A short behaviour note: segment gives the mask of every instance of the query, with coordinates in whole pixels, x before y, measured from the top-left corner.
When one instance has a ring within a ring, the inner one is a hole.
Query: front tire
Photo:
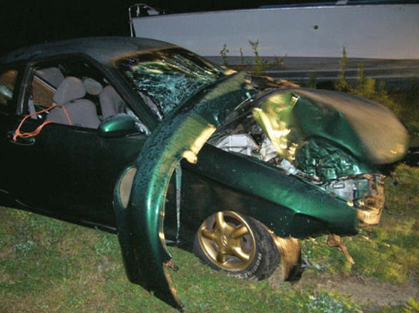
[[[228,273],[228,275],[244,279],[259,280],[265,279],[271,275],[279,264],[280,257],[279,252],[271,235],[264,225],[253,219],[232,211],[218,212],[204,221],[197,233],[194,244],[194,254],[204,263],[217,270],[222,270]]]

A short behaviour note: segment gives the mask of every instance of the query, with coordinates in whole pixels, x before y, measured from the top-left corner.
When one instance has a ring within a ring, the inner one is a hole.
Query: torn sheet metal
[[[312,90],[299,88],[293,89],[280,90],[261,99],[259,108],[254,108],[253,113],[256,120],[268,136],[280,156],[292,161],[296,158],[296,162],[300,162],[300,166],[305,167],[310,171],[309,166],[302,163],[315,162],[320,155],[328,154],[332,160],[328,163],[335,163],[345,152],[339,154],[336,147],[341,147],[351,152],[354,156],[353,160],[345,159],[348,164],[341,164],[343,168],[350,167],[350,163],[356,162],[355,158],[369,164],[386,164],[395,162],[403,158],[407,151],[409,143],[409,135],[406,129],[393,113],[383,106],[368,100],[351,95],[323,90]],[[294,155],[296,150],[300,150],[300,155]],[[387,130],[384,137],[382,132],[383,128]],[[331,176],[325,172],[322,176]],[[307,154],[319,154],[314,156],[307,155]],[[352,169],[353,174],[358,170]],[[309,146],[302,148],[303,144]]]
[[[250,135],[246,134],[234,134],[224,138],[216,144],[216,147],[228,152],[241,153],[250,156],[254,155],[259,148],[259,147],[253,140]]]
[[[295,121],[305,138],[316,136],[333,141],[352,152],[355,157],[373,164],[387,164],[395,162],[403,158],[409,148],[409,135],[406,129],[397,117],[388,109],[382,105],[369,100],[348,94],[322,90],[299,89],[292,92],[301,97],[302,101],[297,102],[293,113]],[[382,135],[385,129],[385,136]]]
[[[171,256],[166,249],[163,228],[165,197],[170,179],[179,161],[184,158],[191,163],[196,163],[198,152],[227,115],[235,106],[250,97],[253,92],[248,85],[244,85],[244,74],[237,74],[220,82],[206,93],[201,93],[200,98],[193,101],[186,102],[169,115],[165,119],[147,140],[135,164],[137,171],[134,178],[131,194],[127,210],[121,206],[116,208],[119,235],[128,277],[133,282],[141,285],[162,300],[179,310],[183,309],[172,283],[165,264],[170,261]]]
[[[385,163],[390,163],[400,160],[405,154],[408,148],[409,136],[403,125],[387,108],[371,101],[350,95],[322,90],[298,89],[277,90],[260,98],[258,106],[252,109],[253,118],[263,131],[262,135],[250,124],[242,123],[241,129],[249,134],[241,134],[238,126],[229,136],[219,139],[217,146],[227,151],[232,150],[254,156],[283,169],[289,175],[295,175],[305,180],[316,184],[318,188],[330,192],[358,209],[358,219],[365,225],[375,225],[379,222],[384,203],[382,175],[378,174],[376,166]],[[232,139],[250,135],[261,140],[253,144],[259,147],[255,149],[248,143]],[[392,132],[383,134],[384,125],[388,125]],[[242,144],[237,147],[233,147],[234,142]],[[246,153],[244,149],[251,149],[252,153]]]
[[[268,136],[272,144],[275,148],[279,156],[292,159],[295,156],[289,153],[296,150],[288,150],[289,145],[291,147],[290,136],[291,131],[290,126],[293,107],[299,98],[290,93],[286,93],[284,94],[275,94],[268,97],[265,101],[261,103],[260,107],[253,109],[253,114],[255,119],[262,128],[267,136]]]

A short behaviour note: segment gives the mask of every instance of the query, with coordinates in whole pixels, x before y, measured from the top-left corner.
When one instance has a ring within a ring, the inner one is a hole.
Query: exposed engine
[[[359,220],[366,225],[378,225],[384,204],[384,177],[376,167],[395,163],[403,159],[409,146],[409,135],[406,129],[390,110],[374,102],[351,95],[322,90],[315,90],[296,88],[268,79],[251,77],[251,84],[260,91],[254,98],[245,101],[231,112],[223,124],[211,138],[209,143],[228,152],[244,154],[258,159],[281,169],[285,175],[290,175],[324,190],[357,209]],[[383,129],[387,130],[383,135]]]
[[[351,163],[352,157],[342,150],[334,146],[334,152],[330,154],[331,143],[324,143],[319,147],[319,151],[328,149],[328,153],[322,158],[315,154],[306,152],[313,143],[307,143],[298,151],[294,151],[295,159],[291,160],[278,155],[277,151],[269,139],[257,125],[252,125],[250,133],[239,133],[226,135],[210,142],[215,146],[225,151],[234,153],[238,153],[257,158],[263,161],[281,168],[285,174],[292,175],[316,185],[326,191],[331,192],[337,196],[347,201],[348,205],[358,208],[358,216],[364,225],[375,225],[379,223],[382,209],[384,205],[384,176],[380,174],[371,173],[365,174],[343,175],[357,172],[351,167],[356,167],[356,163]],[[235,129],[244,131],[242,126]]]

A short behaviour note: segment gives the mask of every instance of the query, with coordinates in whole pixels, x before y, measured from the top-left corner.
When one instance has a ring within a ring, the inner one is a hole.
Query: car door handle
[[[10,142],[17,145],[28,146],[33,145],[35,142],[35,138],[33,137],[21,138],[23,137],[17,137],[15,141],[13,138],[15,134],[15,131],[10,131],[8,132],[7,133],[7,137]]]

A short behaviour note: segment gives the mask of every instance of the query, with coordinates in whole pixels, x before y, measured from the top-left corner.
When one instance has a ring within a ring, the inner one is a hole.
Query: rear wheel
[[[206,264],[217,270],[225,270],[229,275],[246,279],[260,280],[268,277],[272,274],[279,263],[280,255],[275,243],[271,235],[264,225],[249,217],[230,211],[218,212],[204,221],[197,233],[194,244],[194,253]]]

